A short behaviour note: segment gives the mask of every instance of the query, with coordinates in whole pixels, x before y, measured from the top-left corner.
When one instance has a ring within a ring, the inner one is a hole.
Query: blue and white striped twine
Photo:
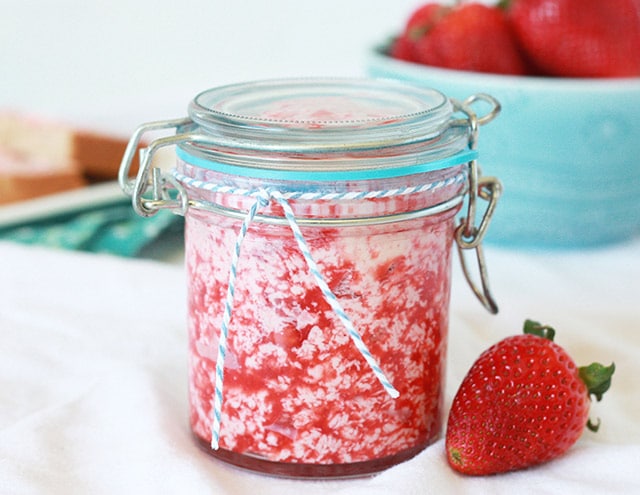
[[[174,176],[179,182],[195,188],[221,193],[238,195],[255,198],[255,202],[251,206],[244,218],[233,249],[227,290],[218,344],[215,377],[211,448],[216,451],[219,447],[223,396],[224,362],[226,354],[229,326],[232,316],[238,264],[244,238],[259,209],[265,207],[273,200],[280,205],[309,270],[325,299],[344,326],[352,341],[388,394],[393,398],[398,398],[399,391],[392,385],[369,350],[336,296],[329,287],[311,253],[308,245],[300,229],[288,200],[292,199],[307,200],[346,200],[382,198],[431,191],[466,180],[466,176],[462,174],[428,184],[385,190],[360,192],[356,191],[336,193],[295,191],[283,193],[272,189],[262,189],[250,190],[221,185],[188,177],[173,170]]]

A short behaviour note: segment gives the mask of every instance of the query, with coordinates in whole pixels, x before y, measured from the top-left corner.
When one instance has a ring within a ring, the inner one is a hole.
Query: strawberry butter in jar
[[[197,441],[211,456],[250,470],[282,476],[316,478],[360,476],[376,472],[414,456],[437,439],[441,431],[452,246],[457,244],[466,276],[479,299],[492,312],[498,311],[489,293],[481,242],[501,189],[497,179],[478,176],[476,145],[479,125],[492,120],[500,105],[488,95],[477,95],[459,103],[436,91],[374,80],[304,79],[264,81],[226,86],[201,92],[189,105],[188,118],[142,125],[133,136],[121,167],[121,184],[139,215],[149,216],[164,208],[185,216],[185,250],[188,290],[190,426]],[[166,130],[167,136],[155,138],[143,152],[136,180],[127,179],[132,156],[144,133]],[[176,146],[177,164],[171,173],[152,167],[153,155],[164,146]],[[476,285],[464,260],[464,250],[474,250],[482,284]],[[480,117],[472,108],[481,105],[490,109]],[[484,213],[478,214],[479,199],[485,203]]]

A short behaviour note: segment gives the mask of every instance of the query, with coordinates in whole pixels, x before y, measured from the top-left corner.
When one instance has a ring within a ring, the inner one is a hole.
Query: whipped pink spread
[[[360,101],[338,96],[327,96],[322,99],[322,105],[319,107],[317,98],[309,97],[300,97],[283,102],[279,101],[261,108],[259,114],[261,118],[294,124],[305,123],[307,128],[325,127],[333,123],[360,122],[385,118],[390,115],[400,114],[404,111],[401,106],[387,104],[382,113],[380,108],[372,107],[370,101]]]
[[[396,400],[387,395],[318,288],[288,226],[254,222],[249,229],[238,262],[235,304],[230,325],[225,371],[220,444],[221,449],[282,463],[337,464],[361,462],[414,453],[435,440],[440,431],[450,280],[450,262],[454,211],[388,225],[301,228],[322,274],[380,366],[400,394]],[[194,432],[205,444],[210,442],[217,347],[233,249],[241,221],[193,209],[186,216],[186,262],[189,284],[190,378],[191,423]],[[436,203],[454,194],[453,186],[413,197],[389,198],[337,205],[333,202],[291,202],[299,219],[311,212],[318,217],[374,210],[378,215],[395,213],[420,204]],[[247,199],[220,196],[212,199],[235,206]],[[277,204],[266,209],[267,214],[278,212]]]

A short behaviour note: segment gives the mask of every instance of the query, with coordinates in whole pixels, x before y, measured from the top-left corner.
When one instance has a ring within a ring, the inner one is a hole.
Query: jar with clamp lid
[[[414,456],[437,439],[442,429],[445,361],[448,326],[452,245],[457,245],[466,277],[482,304],[491,312],[497,312],[488,284],[481,242],[501,191],[498,179],[479,176],[476,145],[479,127],[499,113],[499,103],[486,94],[457,102],[436,91],[376,80],[304,79],[259,81],[205,90],[190,102],[187,118],[145,124],[134,133],[121,167],[120,182],[139,215],[149,216],[164,208],[185,216],[185,250],[188,292],[189,380],[190,422],[195,439],[211,456],[247,469],[282,476],[319,478],[360,476],[376,472]],[[135,180],[127,179],[133,155],[145,133],[166,129],[166,136],[156,138],[141,153],[140,170]],[[152,167],[153,155],[164,146],[176,146],[176,168],[169,173]],[[463,252],[473,251],[478,270],[469,270]],[[479,101],[491,108],[481,116],[473,110]]]

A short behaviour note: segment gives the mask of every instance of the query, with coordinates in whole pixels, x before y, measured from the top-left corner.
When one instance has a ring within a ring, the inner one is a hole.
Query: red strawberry
[[[391,46],[389,54],[394,58],[411,62],[415,61],[414,51],[414,47],[415,43],[408,36],[402,35],[395,40]]]
[[[416,60],[420,63],[446,68],[470,71],[520,75],[526,73],[526,66],[512,35],[510,26],[502,9],[478,3],[458,4],[447,11],[435,25],[427,30],[423,36],[416,41],[415,52]]]
[[[412,39],[418,39],[427,31],[440,21],[440,19],[448,13],[451,9],[451,7],[435,3],[427,3],[415,10],[409,18],[405,28],[405,33]]]
[[[546,74],[565,77],[624,77],[640,75],[640,0],[503,0],[501,6],[505,7],[519,43],[535,65]]]
[[[423,5],[414,11],[409,18],[401,35],[394,43],[391,49],[391,56],[403,60],[412,61],[416,61],[415,50],[416,42],[438,23],[442,17],[448,13],[451,9],[450,7],[441,5],[437,3],[428,3]]]
[[[561,455],[577,441],[586,426],[597,429],[588,419],[588,415],[591,393],[599,400],[610,385],[615,365],[605,367],[597,363],[579,369],[568,354],[553,341],[554,329],[529,320],[524,325],[525,334],[506,338],[485,351],[473,365],[461,385],[454,399],[448,421],[446,435],[446,451],[449,464],[458,472],[474,475],[484,475],[516,470],[548,461]]]

